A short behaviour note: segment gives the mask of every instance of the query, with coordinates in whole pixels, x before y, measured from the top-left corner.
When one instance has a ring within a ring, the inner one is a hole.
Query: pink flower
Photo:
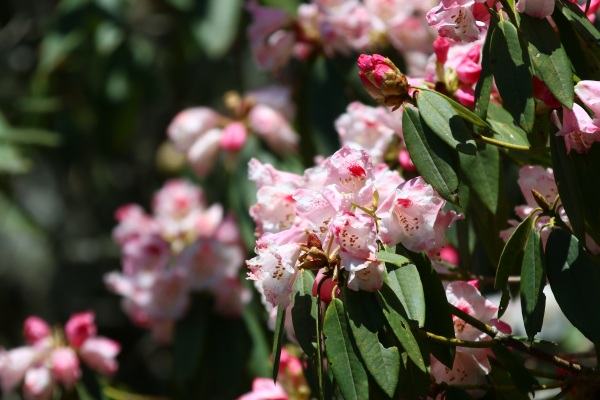
[[[450,48],[450,41],[445,38],[440,36],[433,42],[433,46],[436,57],[437,62],[441,64],[445,64],[447,60],[449,48]]]
[[[67,387],[70,388],[74,386],[81,376],[81,372],[79,364],[79,360],[74,350],[69,347],[60,347],[52,351],[51,358],[52,372],[55,379]]]
[[[371,33],[373,30],[372,19],[367,10],[359,1],[339,1],[335,2],[321,1],[316,0],[319,6],[320,16],[320,24],[319,28],[324,52],[329,56],[333,56],[334,51],[347,55],[352,51],[364,51],[371,45]]]
[[[600,81],[586,80],[582,80],[576,84],[574,89],[576,94],[581,102],[589,108],[596,116],[600,116]]]
[[[468,1],[454,2],[452,3],[444,1],[439,5],[430,10],[427,14],[427,20],[429,25],[437,29],[440,36],[450,38],[460,42],[462,41],[469,42],[479,39],[480,33],[486,26],[484,22],[476,20],[473,11],[475,1]]]
[[[50,400],[54,389],[55,383],[50,370],[44,366],[40,366],[38,367],[30,368],[27,372],[24,379],[23,391],[27,400]]]
[[[534,96],[535,97],[543,101],[547,107],[552,108],[560,108],[561,104],[549,90],[545,83],[539,79],[535,76],[533,76],[533,80]]]
[[[215,309],[217,313],[226,317],[233,318],[240,317],[245,306],[249,303],[252,298],[252,294],[248,288],[244,286],[238,277],[230,277],[222,281],[218,288],[216,288],[214,292],[215,296]]]
[[[299,138],[283,114],[271,107],[264,104],[257,104],[251,110],[248,115],[248,123],[251,129],[255,132],[274,150],[281,153],[285,153],[296,149]]]
[[[65,326],[65,333],[69,342],[74,348],[78,348],[85,341],[90,337],[96,335],[97,329],[94,320],[95,317],[93,312],[83,312],[81,313],[73,314],[67,322]]]
[[[209,130],[196,140],[189,149],[187,155],[188,160],[196,173],[201,177],[207,176],[212,170],[217,160],[219,152],[222,130],[218,128],[214,128]]]
[[[195,107],[186,109],[178,113],[170,124],[167,129],[167,134],[177,149],[186,153],[196,141],[208,131],[218,126],[221,116],[212,109],[205,107]]]
[[[246,128],[244,124],[240,122],[236,121],[230,123],[223,129],[220,144],[221,148],[227,151],[234,152],[239,151],[244,145],[248,136]]]
[[[94,370],[106,375],[113,375],[118,368],[118,364],[115,359],[121,348],[119,344],[113,340],[103,337],[95,336],[87,339],[81,346],[78,351],[80,357],[88,366]]]
[[[555,0],[518,0],[516,6],[517,11],[524,13],[536,18],[545,18],[551,15],[554,10]]]
[[[244,395],[240,396],[237,400],[287,400],[290,399],[280,384],[274,383],[272,379],[268,378],[255,378],[252,387],[252,391]]]
[[[408,83],[406,78],[391,61],[387,58],[377,54],[372,55],[362,54],[358,57],[359,76],[365,90],[380,104],[397,108],[402,105],[404,100],[408,93]]]
[[[380,237],[383,242],[391,246],[401,243],[413,251],[421,251],[442,246],[437,241],[434,227],[439,213],[446,202],[435,193],[434,189],[424,181],[420,176],[399,185],[395,192],[382,201],[376,213],[380,220]]]
[[[30,316],[25,320],[24,325],[24,334],[26,343],[33,345],[41,340],[46,338],[51,335],[51,328],[45,321],[38,317],[34,316]]]
[[[27,346],[16,348],[7,352],[0,348],[0,382],[4,393],[10,392],[16,388],[23,379],[26,373],[42,355],[36,348]]]
[[[467,282],[461,281],[454,281],[449,284],[446,289],[446,294],[449,303],[453,305],[462,311],[486,323],[490,323],[498,311],[498,307],[492,302],[481,295],[479,291],[472,285]],[[456,339],[472,341],[490,340],[491,338],[463,320],[458,317],[453,316]],[[468,351],[473,349],[461,348],[461,350]]]
[[[567,154],[573,149],[578,153],[586,154],[594,142],[600,141],[600,121],[591,119],[585,110],[577,104],[573,104],[572,111],[563,106],[563,112],[562,125],[559,121],[554,112],[554,123],[561,129],[555,134],[558,136],[564,136]]]
[[[150,235],[154,233],[159,233],[159,227],[155,220],[144,212],[144,210],[139,205],[133,204],[129,204],[120,207],[115,213],[115,218],[119,223],[112,232],[113,238],[118,244],[123,245],[130,240],[137,239],[142,235]]]

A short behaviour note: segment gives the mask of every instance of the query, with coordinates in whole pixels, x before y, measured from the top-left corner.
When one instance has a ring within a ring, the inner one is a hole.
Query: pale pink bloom
[[[24,325],[24,334],[25,340],[27,344],[35,344],[41,340],[46,338],[51,335],[51,328],[45,321],[38,317],[34,316],[30,316],[25,320]]]
[[[336,129],[339,135],[342,146],[347,145],[354,148],[367,151],[371,157],[374,164],[378,164],[382,162],[384,153],[390,143],[391,139],[395,131],[386,124],[386,118],[388,118],[389,111],[382,107],[370,107],[358,102],[353,102],[347,107],[346,112],[336,119],[335,124]]]
[[[252,108],[247,117],[250,128],[262,138],[273,150],[284,153],[296,150],[299,139],[297,134],[293,129],[284,115],[275,109],[263,104],[257,104]]]
[[[399,185],[397,189],[380,204],[376,213],[380,220],[380,237],[383,242],[391,246],[401,243],[409,249],[417,252],[440,247],[444,245],[436,242],[436,233],[434,227],[439,214],[445,202],[420,176]]]
[[[0,348],[0,381],[3,393],[7,393],[13,391],[23,379],[27,370],[33,366],[43,354],[33,347],[26,346],[13,349],[7,352]]]
[[[519,12],[528,14],[530,16],[537,18],[545,18],[551,15],[554,10],[555,0],[518,0],[516,4],[516,8]]]
[[[123,245],[128,241],[133,239],[137,239],[142,235],[150,235],[154,233],[159,233],[159,227],[155,220],[147,214],[139,205],[133,204],[129,204],[119,207],[115,213],[115,218],[119,223],[114,229],[112,234],[113,238],[118,244]]]
[[[167,129],[167,133],[174,146],[183,152],[187,152],[196,140],[210,130],[218,126],[221,116],[212,109],[205,107],[195,107],[186,109],[178,113],[170,124]]]
[[[399,174],[397,170],[390,170],[388,166],[382,163],[376,166],[374,172],[374,184],[379,197],[380,201],[387,198],[390,194],[394,192],[399,185],[406,180]]]
[[[82,360],[92,369],[106,375],[113,375],[118,368],[118,364],[115,358],[121,350],[119,343],[108,338],[95,336],[87,339],[78,350],[78,353]]]
[[[262,186],[257,193],[257,203],[250,208],[250,213],[256,225],[256,234],[260,235],[266,232],[275,233],[293,227],[297,219],[294,210],[294,205],[295,201],[292,196],[295,190],[293,188],[274,186]]]
[[[122,248],[122,260],[123,270],[126,275],[131,276],[138,274],[149,273],[155,273],[165,269],[170,257],[170,251],[169,244],[160,236],[154,234],[152,235],[141,236],[138,240],[129,240]]]
[[[576,84],[574,89],[576,94],[581,102],[586,106],[593,112],[595,116],[600,116],[600,81],[586,80],[582,80]]]
[[[237,400],[287,400],[290,398],[279,383],[274,383],[272,379],[268,378],[255,378],[252,387],[252,391],[244,395],[240,396]]]
[[[346,253],[353,257],[365,259],[371,258],[372,262],[375,258],[374,254],[377,250],[376,240],[377,234],[375,221],[371,216],[364,214],[356,214],[346,211],[337,214],[331,222],[331,229],[334,237],[337,243],[340,247],[341,254]],[[351,270],[349,267],[345,269]]]
[[[354,258],[345,253],[341,253],[340,256],[343,264],[348,265],[350,270],[347,283],[349,288],[356,291],[361,290],[372,292],[381,289],[383,282],[383,277],[384,263],[374,260],[365,259],[365,260]],[[364,262],[362,264],[352,263],[362,261]]]
[[[449,303],[466,313],[485,323],[489,323],[496,315],[499,307],[481,295],[479,291],[472,285],[464,281],[452,281],[446,288],[446,295]],[[456,338],[461,340],[474,341],[490,340],[491,338],[487,335],[458,317],[453,316],[454,327]],[[465,348],[460,347],[460,351],[470,351],[475,349]]]
[[[75,386],[76,382],[81,378],[81,371],[77,355],[73,349],[69,347],[60,347],[53,350],[51,354],[51,367],[54,378],[68,388]]]
[[[431,376],[437,384],[444,382],[453,385],[476,385],[487,384],[486,376],[490,369],[487,359],[489,352],[483,349],[476,354],[469,354],[456,351],[453,367],[451,370],[432,356],[431,357]],[[468,390],[470,395],[477,398],[482,397],[486,392],[482,390]],[[484,365],[487,363],[487,369]]]
[[[223,219],[221,223],[216,230],[214,234],[214,238],[219,241],[228,244],[242,244],[240,232],[234,213],[230,211]]]
[[[94,321],[95,317],[93,312],[88,311],[88,312],[77,313],[72,315],[65,325],[65,334],[69,342],[74,348],[78,348],[81,344],[89,338],[96,335],[97,329]]]
[[[363,206],[371,203],[375,188],[373,181],[374,174],[372,162],[370,157],[366,151],[353,149],[348,146],[344,146],[330,157],[326,165],[327,171],[327,178],[324,185],[328,186],[328,191],[323,191],[323,195],[337,211],[344,210],[350,210],[353,203]]]
[[[295,201],[294,206],[295,213],[300,219],[309,224],[312,233],[318,235],[320,240],[324,242],[329,232],[329,224],[331,220],[336,214],[336,210],[329,201],[325,199],[321,193],[317,191],[304,189],[299,189],[294,192],[293,197]]]
[[[245,126],[242,122],[234,121],[225,126],[224,130],[223,128],[220,144],[221,148],[227,151],[236,152],[240,150],[244,145],[246,141],[248,134]]]
[[[295,114],[295,104],[292,100],[292,93],[289,87],[281,85],[272,85],[254,89],[248,92],[247,93],[246,98],[251,100],[255,104],[260,104],[265,105],[277,111],[283,115],[285,119],[289,120],[293,118]]]
[[[205,207],[204,193],[201,188],[183,179],[174,179],[165,183],[161,189],[154,194],[152,202],[152,207],[153,211],[156,216],[166,216],[176,219],[180,219],[184,218],[190,214],[196,209]]]
[[[293,45],[295,41],[295,36],[293,32],[284,30],[291,24],[291,18],[283,9],[262,6],[256,1],[247,1],[246,8],[252,17],[252,22],[248,28],[247,35],[250,41],[254,56],[260,67],[269,70],[274,70],[282,67],[287,63],[292,53]]]
[[[461,41],[469,42],[479,39],[480,33],[486,26],[484,22],[476,20],[473,14],[473,9],[475,2],[473,0],[465,2],[462,6],[455,2],[449,7],[444,5],[444,2],[430,10],[427,14],[427,20],[429,25],[437,29],[440,36],[450,38],[460,42]]]
[[[582,107],[574,103],[571,111],[563,106],[563,114],[562,123],[559,122],[555,111],[553,117],[553,121],[560,129],[555,135],[564,137],[567,154],[573,149],[578,153],[586,154],[594,142],[600,141],[600,121],[591,118]]]
[[[270,164],[264,164],[252,157],[248,164],[248,169],[249,179],[255,182],[257,189],[259,189],[264,186],[288,186],[294,188],[298,188],[304,184],[303,178],[297,174],[280,171],[275,168]]]
[[[55,387],[55,383],[50,370],[45,366],[40,366],[38,367],[30,368],[25,375],[23,389],[25,400],[50,400]]]
[[[246,262],[249,269],[248,279],[256,281],[262,287],[267,300],[274,306],[280,306],[286,308],[290,303],[290,295],[293,289],[293,284],[297,275],[296,263],[301,251],[300,244],[306,242],[308,235],[304,229],[293,228],[276,234],[266,233],[256,242],[256,250],[257,256]]]
[[[187,156],[189,162],[199,176],[204,177],[210,173],[216,162],[219,154],[220,143],[222,132],[221,128],[214,128],[207,131],[192,144],[188,151]]]
[[[336,52],[348,55],[352,51],[365,51],[371,44],[371,34],[373,30],[372,19],[367,10],[362,4],[357,1],[352,0],[346,1],[328,1],[316,0],[320,13],[320,24],[319,28],[324,52],[330,57]]]

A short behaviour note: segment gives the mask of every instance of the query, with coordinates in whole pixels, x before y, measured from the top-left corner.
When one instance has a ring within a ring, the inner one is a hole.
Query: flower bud
[[[408,84],[406,76],[402,74],[392,61],[387,58],[377,54],[371,55],[361,54],[358,59],[359,75],[364,88],[378,103],[387,106],[393,106],[394,110],[402,105],[408,95]]]
[[[313,284],[312,293],[314,297],[317,297],[317,292],[320,296],[320,300],[327,304],[328,304],[333,300],[332,295],[335,287],[336,292],[336,296],[340,293],[339,288],[336,288],[337,284],[337,281],[335,281],[330,277],[326,276],[322,269],[318,271],[317,275]],[[321,285],[321,280],[323,282]]]
[[[42,339],[48,337],[51,333],[51,328],[45,321],[38,317],[34,316],[30,316],[25,320],[24,327],[24,333],[25,341],[29,344],[34,344]]]
[[[94,321],[94,312],[83,312],[81,313],[73,314],[67,322],[65,326],[65,333],[69,342],[74,348],[78,348],[86,340],[90,337],[95,335],[97,330]]]
[[[220,145],[222,149],[233,152],[238,151],[243,147],[246,141],[247,137],[247,132],[246,128],[243,123],[237,121],[229,123],[223,130],[222,135],[220,141]]]
[[[448,52],[450,47],[450,41],[443,37],[438,37],[433,43],[433,47],[436,57],[437,61],[441,64],[445,64],[447,60],[448,56]]]
[[[56,380],[69,388],[74,386],[81,376],[81,371],[78,358],[73,349],[68,347],[61,347],[54,350],[51,355],[52,369],[53,374]]]

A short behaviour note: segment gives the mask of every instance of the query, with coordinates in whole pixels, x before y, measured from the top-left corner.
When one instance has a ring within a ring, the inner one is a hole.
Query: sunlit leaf
[[[543,290],[546,283],[545,262],[540,234],[534,229],[531,229],[522,260],[521,273],[521,305],[524,324],[528,339],[531,341],[537,333],[541,331],[545,308],[546,299]]]

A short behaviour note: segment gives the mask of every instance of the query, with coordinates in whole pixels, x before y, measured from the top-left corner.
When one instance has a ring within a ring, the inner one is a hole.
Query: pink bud
[[[25,320],[24,325],[24,334],[26,343],[30,344],[34,344],[40,340],[45,338],[49,336],[51,332],[51,328],[45,321],[38,317],[34,316],[30,316]]]
[[[479,79],[482,67],[477,63],[472,60],[468,57],[464,57],[461,63],[456,68],[457,75],[459,79],[462,83],[468,84],[472,84],[476,83]]]
[[[455,95],[460,104],[464,106],[469,108],[473,107],[475,102],[474,95],[474,89],[469,86],[463,86],[465,87],[460,87],[456,90]]]
[[[316,297],[320,282],[323,281],[320,288],[320,300],[327,304],[328,304],[333,300],[332,293],[338,282],[329,277],[326,277],[322,269],[318,271],[317,275],[313,284],[312,293],[314,297]],[[339,288],[336,288],[336,296],[339,295]]]
[[[68,347],[61,347],[54,350],[51,355],[52,369],[53,374],[56,379],[67,387],[73,387],[81,376],[81,372],[77,356],[73,349]]]
[[[398,160],[403,170],[411,172],[416,172],[417,170],[413,163],[408,151],[405,149],[401,149],[398,155]]]
[[[560,108],[561,104],[549,90],[544,82],[535,76],[533,76],[534,97],[539,99],[543,101],[546,106],[550,108]]]
[[[220,145],[224,150],[234,152],[239,151],[244,145],[247,138],[247,131],[245,125],[242,123],[237,121],[229,124],[223,129],[222,134],[220,141]]]
[[[380,104],[397,108],[402,105],[408,93],[408,84],[406,76],[401,73],[391,60],[378,54],[371,55],[361,54],[358,59],[359,76],[366,91]]]
[[[449,47],[450,47],[450,41],[446,38],[439,36],[433,43],[433,47],[437,60],[441,64],[445,64],[447,60]]]
[[[480,281],[478,279],[475,279],[467,281],[467,283],[474,287],[478,290],[480,290]]]
[[[454,247],[450,245],[445,245],[440,251],[440,259],[448,263],[453,265],[458,266],[460,261],[458,252],[455,247]]]
[[[186,109],[177,114],[167,129],[167,133],[176,148],[182,151],[188,151],[194,142],[206,132],[218,126],[220,115],[211,109],[206,107],[195,107]]]
[[[78,348],[86,340],[90,337],[96,335],[97,329],[94,320],[94,312],[83,312],[81,313],[73,314],[65,326],[65,333],[69,342],[74,348]]]

